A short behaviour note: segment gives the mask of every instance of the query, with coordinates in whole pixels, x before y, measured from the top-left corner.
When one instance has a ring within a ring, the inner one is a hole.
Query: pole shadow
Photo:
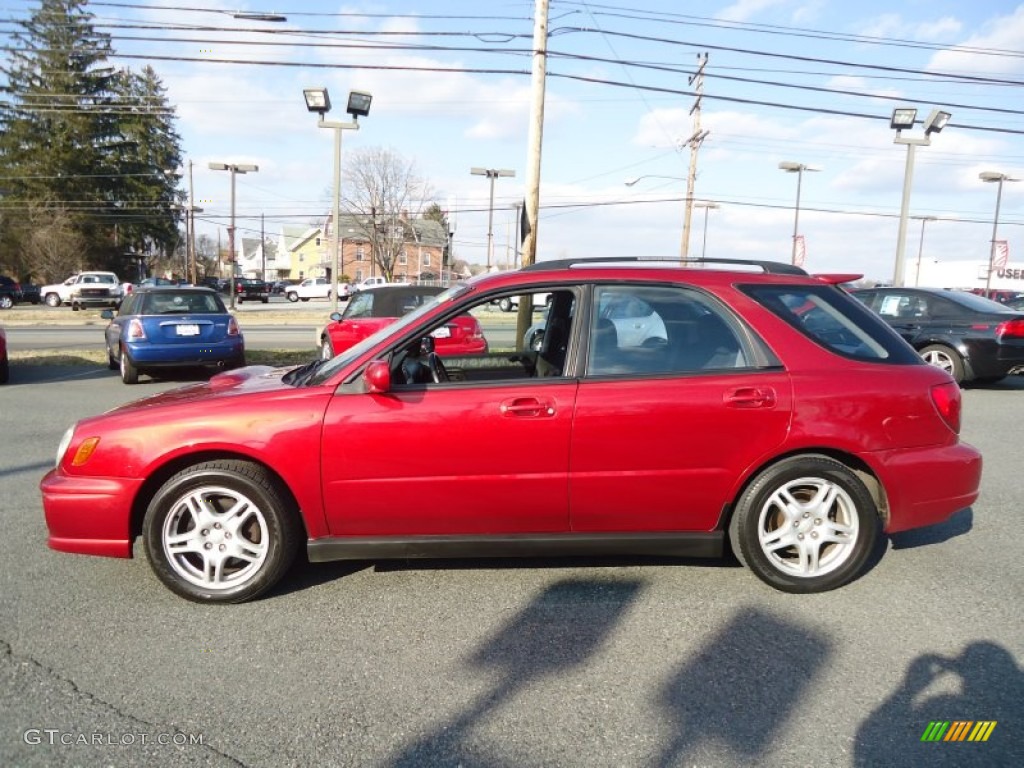
[[[468,705],[458,714],[406,748],[388,764],[397,768],[420,768],[424,766],[459,766],[463,768],[528,768],[521,757],[513,762],[489,753],[472,736],[472,730],[512,701],[517,694],[541,678],[555,678],[581,665],[598,651],[638,595],[642,585],[637,580],[607,581],[569,579],[549,586],[467,660],[469,667],[493,672],[497,680],[493,687]]]
[[[674,734],[662,751],[649,764],[658,768],[696,764],[715,764],[721,761],[719,747],[723,746],[735,754],[740,764],[751,764],[768,760],[766,754],[776,735],[781,732],[801,701],[806,687],[821,671],[831,652],[831,642],[818,632],[769,615],[757,609],[746,609],[706,642],[694,658],[686,663],[663,687],[658,701],[674,724]]]

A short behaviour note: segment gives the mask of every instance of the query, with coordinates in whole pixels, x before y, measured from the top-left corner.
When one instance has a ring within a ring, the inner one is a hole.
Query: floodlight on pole
[[[471,167],[471,175],[486,176],[490,181],[490,193],[488,223],[487,244],[487,270],[490,271],[493,261],[493,222],[494,200],[494,183],[496,178],[503,177],[515,177],[515,171],[506,169],[490,169],[479,167]]]
[[[905,258],[905,248],[909,210],[909,202],[914,168],[915,150],[917,146],[929,146],[931,142],[931,134],[941,132],[951,118],[951,113],[937,109],[933,109],[923,124],[925,136],[917,138],[902,136],[902,131],[913,128],[916,121],[917,109],[903,107],[894,109],[889,126],[897,132],[893,143],[907,145],[907,157],[904,178],[896,257],[894,268],[893,285],[899,287],[904,286]]]
[[[799,231],[799,220],[802,180],[802,176],[804,172],[820,172],[821,168],[790,161],[783,161],[778,163],[778,168],[788,173],[797,173],[798,181],[797,186],[794,219],[794,225],[791,250],[791,263],[795,265],[797,261],[797,247]]]
[[[318,126],[334,130],[334,176],[332,218],[333,235],[332,254],[331,287],[332,313],[338,310],[339,276],[341,261],[340,208],[341,159],[342,149],[342,130],[359,130],[358,118],[368,116],[373,96],[366,91],[350,91],[346,108],[347,113],[353,118],[351,122],[326,121],[324,115],[332,109],[329,94],[325,87],[304,88],[303,92],[307,111],[319,113]],[[371,266],[375,256],[371,252]]]
[[[230,308],[234,310],[236,302],[236,281],[235,220],[235,201],[236,175],[240,173],[258,172],[258,166],[251,164],[233,164],[209,162],[208,166],[211,170],[224,171],[230,172],[231,181],[230,196],[229,250],[231,267],[230,278]]]
[[[995,263],[999,217],[1003,184],[1005,182],[1015,182],[1020,180],[1004,173],[990,172],[979,173],[979,179],[987,183],[997,183],[997,195],[993,226],[988,268],[986,278],[985,296],[990,297],[992,274],[995,268]]]

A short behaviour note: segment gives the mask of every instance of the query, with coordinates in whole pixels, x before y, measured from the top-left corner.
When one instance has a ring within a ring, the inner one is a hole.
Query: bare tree
[[[428,184],[419,176],[415,163],[388,149],[378,148],[368,148],[354,151],[347,163],[344,186],[344,209],[355,218],[360,233],[370,244],[371,256],[380,271],[389,281],[393,279],[399,256],[407,243],[414,242],[415,236],[409,218],[418,216],[431,201],[433,194]]]
[[[29,227],[24,249],[30,263],[34,264],[34,271],[43,282],[55,282],[64,280],[67,276],[84,268],[83,258],[87,248],[87,240],[74,223],[71,216],[62,208],[43,205],[31,205],[28,216]]]

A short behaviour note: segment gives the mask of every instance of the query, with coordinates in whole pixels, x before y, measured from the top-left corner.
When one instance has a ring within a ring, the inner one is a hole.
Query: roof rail
[[[606,257],[563,259],[542,261],[523,267],[521,271],[545,271],[592,265],[622,263],[659,266],[719,265],[759,266],[767,274],[808,275],[806,271],[797,266],[781,262],[758,260],[711,258],[702,258],[686,259],[659,257],[634,256],[630,257]]]

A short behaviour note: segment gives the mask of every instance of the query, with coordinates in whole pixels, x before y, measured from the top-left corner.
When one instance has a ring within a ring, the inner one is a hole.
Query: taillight
[[[931,388],[932,399],[939,414],[947,424],[955,433],[959,434],[961,423],[961,389],[954,381],[942,384],[936,385]]]
[[[1013,319],[1001,323],[996,327],[995,332],[997,338],[1024,338],[1024,319]]]
[[[236,320],[233,316],[229,318],[227,333],[228,336],[236,336],[240,334],[239,327]]]
[[[129,323],[127,331],[127,337],[129,341],[143,340],[146,339],[146,334],[140,319],[132,319]]]

